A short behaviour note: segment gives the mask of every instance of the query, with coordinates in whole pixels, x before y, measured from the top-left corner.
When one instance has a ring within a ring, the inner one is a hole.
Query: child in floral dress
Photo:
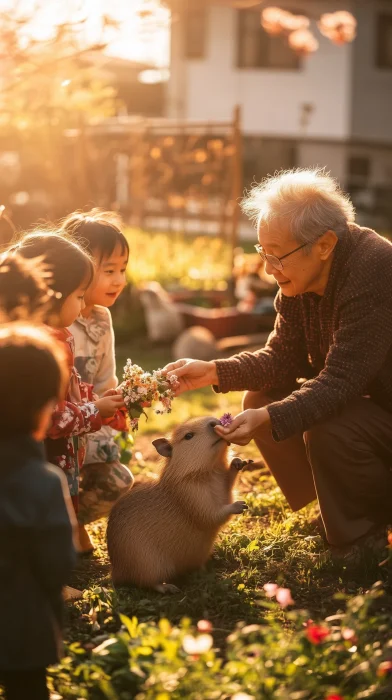
[[[86,434],[99,430],[105,422],[116,421],[116,415],[119,409],[122,417],[123,400],[119,394],[108,392],[100,399],[94,395],[92,386],[81,381],[80,377],[74,366],[74,339],[66,327],[72,324],[84,307],[84,296],[94,276],[93,263],[88,254],[75,243],[60,235],[49,231],[26,234],[15,247],[14,245],[3,259],[2,263],[7,268],[7,257],[11,258],[16,254],[26,259],[41,260],[47,269],[47,283],[52,293],[51,300],[45,314],[45,322],[53,335],[63,346],[68,361],[69,381],[64,398],[55,405],[45,442],[47,459],[62,469],[66,475],[74,509],[78,512],[79,496],[79,476],[85,455]],[[8,285],[4,298],[13,294],[12,285]],[[5,271],[3,281],[8,277]]]
[[[114,337],[110,309],[126,285],[126,269],[129,253],[128,243],[121,230],[121,224],[115,214],[95,209],[90,212],[71,214],[63,223],[63,230],[78,243],[85,246],[95,261],[95,277],[85,296],[85,307],[70,328],[75,340],[75,364],[83,380],[92,384],[96,393],[101,397],[107,391],[117,388]],[[79,513],[81,547],[86,551],[91,550],[93,546],[84,525],[107,515],[116,500],[132,486],[133,477],[129,469],[120,462],[119,448],[115,440],[115,428],[119,431],[128,430],[125,415],[122,423],[111,424],[88,436],[86,458],[82,474]]]

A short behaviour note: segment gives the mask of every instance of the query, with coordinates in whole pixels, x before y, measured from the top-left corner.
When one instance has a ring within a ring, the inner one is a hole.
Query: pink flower
[[[225,413],[220,419],[220,423],[223,427],[227,427],[230,426],[233,421],[233,418],[231,414],[229,413]]]
[[[261,23],[263,27],[269,34],[273,35],[277,35],[282,33],[284,29],[283,23],[286,17],[290,15],[290,13],[277,7],[267,7],[262,11],[261,18]]]
[[[341,635],[342,633],[342,637],[345,641],[349,641],[353,643],[357,642],[357,637],[355,631],[350,628],[342,628]]]
[[[274,583],[266,583],[263,587],[265,593],[268,598],[274,598],[278,590],[278,585]]]
[[[326,626],[313,624],[308,624],[306,631],[306,635],[309,641],[313,644],[318,645],[322,643],[330,634],[330,630]]]
[[[200,632],[206,633],[210,633],[212,630],[212,623],[207,620],[199,620],[197,624],[197,630]]]
[[[289,606],[294,604],[294,600],[292,598],[290,589],[286,588],[280,588],[277,584],[273,583],[266,583],[263,588],[267,597],[271,599],[271,598],[276,597],[276,601],[277,601],[283,609]]]
[[[285,608],[289,606],[294,604],[294,600],[292,598],[290,589],[286,588],[278,588],[277,592],[276,593],[276,599],[282,608]]]
[[[307,29],[298,29],[290,34],[288,38],[288,42],[290,46],[294,51],[300,55],[306,56],[318,50],[319,43],[314,35]]]
[[[326,13],[322,15],[318,24],[321,33],[335,43],[339,45],[347,42],[351,42],[355,39],[357,22],[354,16],[350,12],[344,11],[338,11],[331,13]]]

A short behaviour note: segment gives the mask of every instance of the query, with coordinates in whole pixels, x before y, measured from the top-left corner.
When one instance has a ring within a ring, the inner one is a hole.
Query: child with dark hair
[[[0,631],[0,684],[4,689],[7,700],[48,700],[49,695],[46,683],[46,667],[58,661],[61,645],[62,589],[72,569],[75,558],[72,525],[76,526],[65,477],[57,468],[47,464],[42,443],[51,420],[54,407],[64,393],[68,380],[68,375],[62,348],[45,329],[16,323],[0,327],[0,395],[8,398],[0,406],[0,595],[2,609]]]
[[[74,242],[56,233],[47,231],[26,234],[3,258],[2,264],[7,266],[7,259],[11,267],[9,271],[3,273],[3,287],[9,277],[8,291],[4,290],[2,297],[4,307],[9,310],[10,302],[15,296],[11,262],[14,254],[29,260],[41,261],[47,270],[47,280],[51,293],[50,301],[46,308],[43,321],[50,327],[53,337],[62,343],[67,360],[69,377],[66,393],[62,400],[54,407],[45,442],[47,459],[65,471],[75,511],[78,511],[79,477],[85,454],[85,435],[101,428],[104,420],[112,420],[116,413],[123,405],[122,397],[117,394],[105,396],[99,399],[93,393],[93,387],[81,381],[74,365],[74,350],[73,337],[66,327],[73,323],[84,307],[84,296],[94,276],[94,267],[90,256]],[[27,304],[24,297],[23,304]]]
[[[95,263],[95,273],[93,281],[85,295],[85,307],[70,328],[75,340],[75,364],[83,380],[92,384],[96,393],[101,397],[107,390],[114,390],[117,386],[114,337],[110,309],[126,285],[126,270],[129,253],[128,242],[121,230],[121,221],[114,213],[95,209],[86,213],[76,212],[63,221],[62,230],[79,244],[85,246]],[[115,428],[119,431],[128,430],[125,416],[123,422],[116,425],[104,426],[98,431],[88,436],[86,457],[81,480],[80,505],[78,515],[81,547],[85,551],[91,551],[93,546],[84,525],[107,515],[116,500],[133,485],[133,477],[129,469],[120,462],[119,450],[115,438]]]
[[[25,260],[19,256],[3,254],[0,258],[0,320],[3,313],[4,320],[19,320],[23,319],[41,321],[47,312],[51,302],[51,292],[44,281],[48,274],[43,265],[38,261]]]

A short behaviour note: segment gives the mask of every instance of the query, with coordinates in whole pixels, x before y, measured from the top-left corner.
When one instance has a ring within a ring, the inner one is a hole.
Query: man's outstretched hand
[[[189,359],[182,359],[164,366],[163,371],[169,380],[174,374],[177,378],[177,382],[173,386],[176,396],[186,391],[192,390],[218,383],[216,367],[215,362],[211,362]]]
[[[253,439],[255,434],[259,429],[268,427],[270,421],[270,417],[267,409],[264,407],[257,409],[247,409],[236,416],[228,427],[224,427],[220,425],[215,426],[214,431],[221,437],[228,442],[243,446],[247,444]]]

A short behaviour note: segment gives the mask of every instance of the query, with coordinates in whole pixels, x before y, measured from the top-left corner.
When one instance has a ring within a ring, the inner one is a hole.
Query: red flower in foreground
[[[312,624],[308,624],[306,631],[306,635],[309,641],[313,644],[317,645],[322,643],[330,634],[330,630],[325,626]]]
[[[392,547],[392,532],[389,532],[388,537],[388,542],[390,547]]]
[[[385,661],[380,663],[377,670],[377,676],[382,677],[383,677],[392,673],[392,661]]]
[[[326,697],[325,700],[344,700],[343,696],[337,694],[333,694]]]

